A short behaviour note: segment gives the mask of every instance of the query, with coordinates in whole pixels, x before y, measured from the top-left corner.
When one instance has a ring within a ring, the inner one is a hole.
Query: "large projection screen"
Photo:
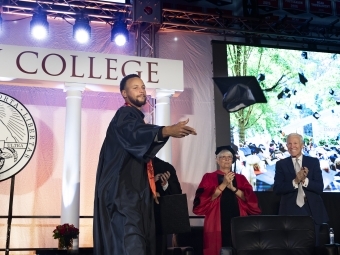
[[[238,147],[240,159],[237,164],[236,171],[244,174],[251,183],[255,191],[268,191],[272,190],[275,172],[275,163],[279,160],[289,156],[286,145],[286,136],[292,132],[302,134],[305,142],[304,154],[318,158],[324,181],[324,192],[340,192],[340,57],[337,53],[319,52],[268,47],[249,46],[232,42],[215,43],[219,47],[221,57],[228,56],[221,60],[227,70],[227,76],[254,76],[258,79],[262,89],[270,89],[265,94],[268,104],[256,104],[234,113],[230,113],[230,118],[222,124],[216,123],[216,130],[222,129],[230,135],[230,141]],[[220,119],[219,114],[222,103],[218,101],[214,103],[220,107],[215,111],[216,119]],[[216,142],[220,140],[218,133],[216,133]],[[224,45],[224,54],[220,48]],[[214,99],[224,97],[220,95]],[[215,87],[215,93],[219,93]]]

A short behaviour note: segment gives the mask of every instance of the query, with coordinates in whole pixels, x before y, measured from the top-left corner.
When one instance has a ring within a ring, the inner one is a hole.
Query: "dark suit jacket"
[[[277,161],[273,189],[276,194],[281,195],[281,198],[279,210],[279,215],[302,215],[304,210],[296,205],[296,201],[298,190],[294,188],[292,182],[296,175],[291,156],[290,157]],[[307,156],[304,155],[302,161],[302,167],[307,167],[309,171],[307,176],[309,180],[308,186],[303,188],[308,201],[307,205],[310,209],[314,220],[317,225],[328,221],[328,216],[320,194],[323,192],[323,181],[319,161],[318,159]]]
[[[157,174],[164,173],[168,171],[170,173],[170,177],[168,180],[168,188],[164,191],[161,185],[161,181],[157,181],[156,184],[156,188],[157,192],[159,192],[160,196],[168,195],[181,194],[182,194],[181,186],[177,177],[175,168],[169,163],[162,160],[157,157],[156,156],[153,160],[154,173],[155,175]]]
[[[182,194],[180,183],[177,177],[175,168],[169,163],[162,160],[157,157],[154,157],[153,160],[154,174],[156,175],[157,174],[164,173],[168,170],[170,174],[170,178],[168,180],[168,188],[164,191],[161,185],[161,181],[157,181],[156,184],[156,191],[162,196],[178,194]],[[162,234],[161,224],[160,205],[155,203],[154,206],[155,217],[156,227],[156,233],[158,234]],[[162,254],[159,252],[157,252],[157,254]]]

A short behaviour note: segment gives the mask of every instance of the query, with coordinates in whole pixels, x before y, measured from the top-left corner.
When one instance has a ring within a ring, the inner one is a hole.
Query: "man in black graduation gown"
[[[146,94],[145,85],[138,75],[132,74],[123,78],[120,84],[120,91],[126,102],[116,113],[109,126],[100,153],[96,179],[94,206],[93,237],[94,245],[94,255],[155,255],[155,230],[153,204],[154,199],[158,202],[151,189],[152,185],[148,178],[147,164],[163,146],[170,136],[180,138],[197,133],[194,129],[186,125],[188,120],[180,122],[174,125],[164,127],[155,125],[145,124],[144,115],[140,110],[146,102]]]

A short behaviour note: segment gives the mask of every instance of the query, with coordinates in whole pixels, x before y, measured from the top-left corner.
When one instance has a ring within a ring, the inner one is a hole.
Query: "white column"
[[[171,120],[170,99],[171,97],[175,92],[172,90],[156,89],[156,125],[163,126],[167,126],[172,125]],[[171,138],[159,152],[157,155],[161,159],[170,163],[172,163],[172,155],[171,150],[172,148],[171,143]]]
[[[62,181],[62,193],[61,216],[61,224],[67,223],[72,224],[79,229],[80,187],[80,172],[81,138],[81,105],[82,93],[85,89],[85,85],[72,83],[66,83],[64,91],[66,91],[66,113],[65,130],[64,153],[64,157]],[[74,239],[73,244],[73,249],[78,249],[79,247],[78,239]]]

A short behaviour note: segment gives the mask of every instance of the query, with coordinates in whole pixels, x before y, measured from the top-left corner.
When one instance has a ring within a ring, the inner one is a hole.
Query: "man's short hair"
[[[288,139],[291,137],[298,137],[300,139],[300,143],[303,144],[304,144],[304,141],[302,135],[301,135],[297,133],[290,133],[287,137],[287,141],[288,143]]]
[[[127,80],[131,79],[132,78],[140,78],[140,76],[136,74],[130,74],[126,76],[121,80],[120,85],[120,89],[121,93],[123,89],[124,91],[126,84]]]

